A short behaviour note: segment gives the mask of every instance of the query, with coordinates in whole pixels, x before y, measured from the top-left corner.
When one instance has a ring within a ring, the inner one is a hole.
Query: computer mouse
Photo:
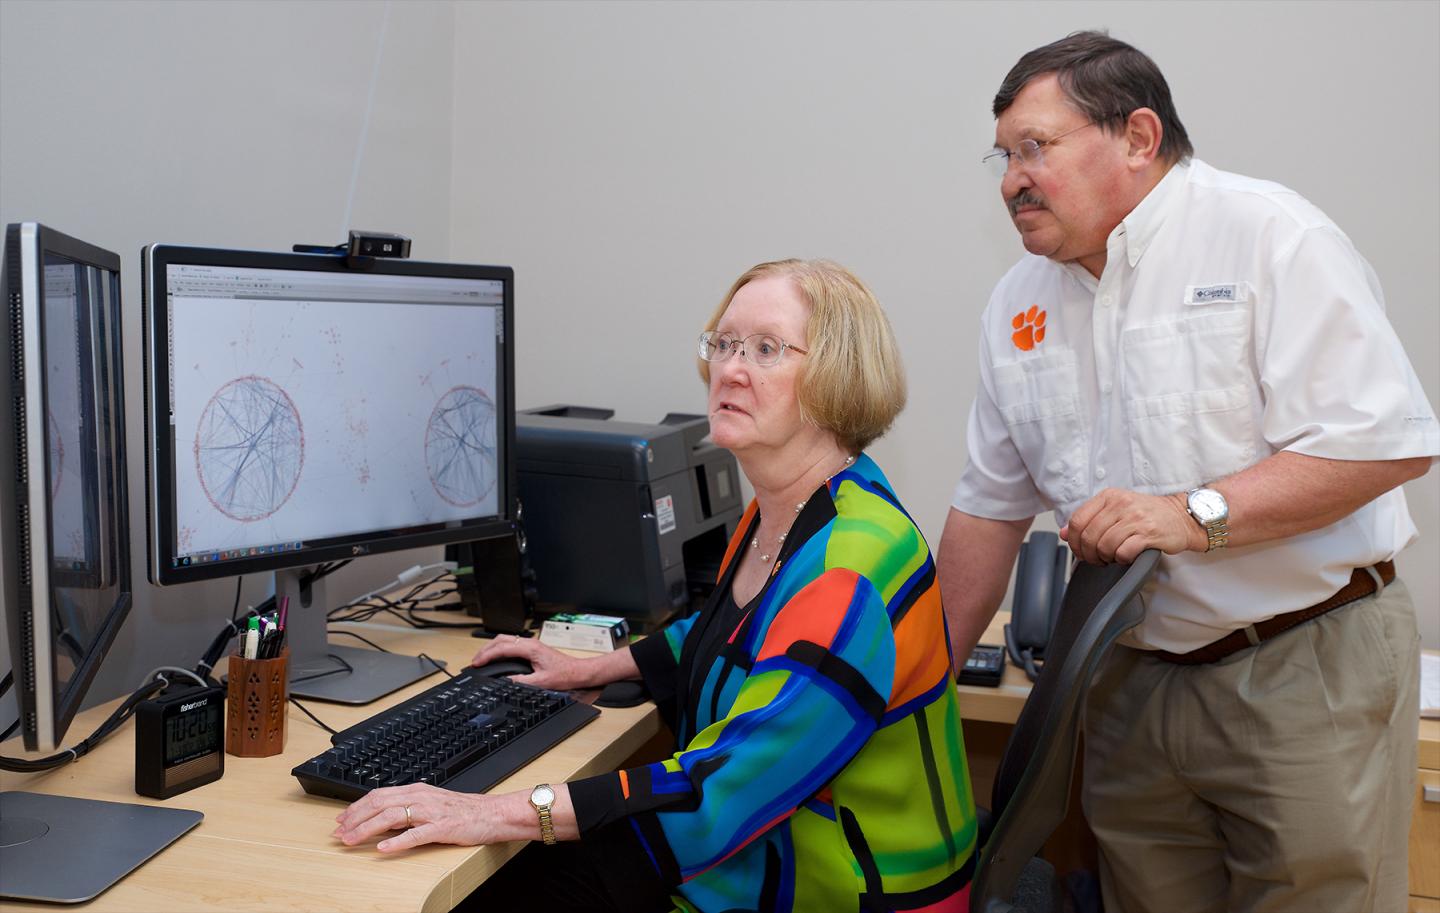
[[[531,663],[524,659],[511,657],[500,659],[480,667],[475,667],[472,672],[492,677],[504,677],[527,674],[534,672]]]

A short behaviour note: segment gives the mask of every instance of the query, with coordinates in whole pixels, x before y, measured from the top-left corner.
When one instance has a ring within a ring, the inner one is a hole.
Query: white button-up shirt
[[[1316,207],[1281,185],[1217,171],[1197,160],[1174,168],[1108,237],[1106,265],[1098,282],[1082,267],[1027,255],[1000,280],[982,317],[979,388],[967,429],[968,460],[952,502],[962,512],[995,519],[1026,519],[1049,508],[1059,524],[1104,487],[1156,494],[1186,491],[1235,473],[1281,450],[1339,460],[1389,460],[1440,454],[1440,426],[1387,317],[1378,280],[1343,232]],[[1183,653],[1211,642],[1237,628],[1320,602],[1348,582],[1353,569],[1393,557],[1417,535],[1402,492],[1396,488],[1332,525],[1287,539],[1219,551],[1166,556],[1145,595],[1146,617],[1125,642]]]

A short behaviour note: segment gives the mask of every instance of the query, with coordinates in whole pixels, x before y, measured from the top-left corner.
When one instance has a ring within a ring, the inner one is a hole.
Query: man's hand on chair
[[[1204,530],[1188,513],[1184,492],[1163,496],[1147,495],[1128,490],[1111,488],[1103,490],[1076,510],[1058,533],[1078,558],[1091,564],[1132,563],[1144,549],[1154,547],[1169,555],[1188,550],[1206,551],[1207,540]]]

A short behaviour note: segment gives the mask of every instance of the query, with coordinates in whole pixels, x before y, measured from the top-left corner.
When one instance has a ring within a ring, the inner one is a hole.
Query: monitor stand
[[[0,792],[0,898],[65,903],[81,903],[93,899],[198,824],[204,816],[199,811],[14,791]]]
[[[289,597],[286,624],[286,639],[289,646],[289,694],[294,697],[357,705],[366,704],[436,672],[445,665],[444,661],[378,651],[374,649],[330,644],[327,637],[325,586],[323,578],[312,583],[306,594],[308,601],[302,602],[299,569],[275,571],[276,605],[285,595]]]

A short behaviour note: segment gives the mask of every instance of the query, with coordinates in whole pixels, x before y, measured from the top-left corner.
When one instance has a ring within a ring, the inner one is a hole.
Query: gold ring
[[[404,809],[407,824],[407,828],[413,828],[414,825],[412,817],[411,808],[408,804]]]

